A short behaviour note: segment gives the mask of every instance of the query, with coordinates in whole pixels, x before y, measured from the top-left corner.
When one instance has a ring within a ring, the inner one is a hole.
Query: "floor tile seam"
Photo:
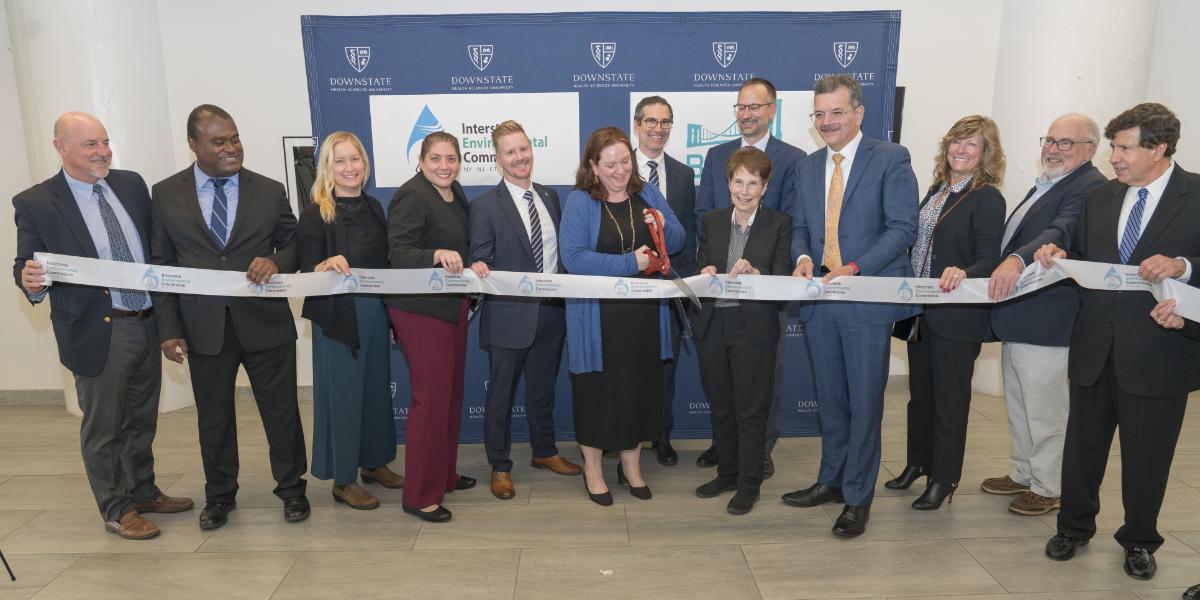
[[[39,594],[59,578],[61,577],[84,557],[89,553],[79,553],[75,560],[73,561],[65,568],[56,575],[49,581],[38,589],[31,598],[35,597]]]
[[[4,536],[0,536],[0,542],[2,542],[9,537],[16,533],[39,517],[44,513],[48,511],[44,510],[25,510],[17,511],[15,510],[11,512],[37,512],[37,514]]]
[[[758,581],[753,569],[749,564],[749,561],[745,554],[744,545],[739,544],[738,547],[744,562],[754,584],[760,600],[764,597],[760,583]]]
[[[517,593],[522,562],[523,562],[523,553],[524,549],[518,549],[517,563],[517,567],[514,571],[512,600],[516,600]]]
[[[626,540],[626,547],[632,547],[632,537],[630,533],[629,517],[626,504],[622,503],[621,505],[624,524],[625,524]]]
[[[299,559],[303,554],[303,552],[296,552],[296,555],[292,562],[289,566],[287,570],[277,583],[268,597],[267,595],[268,600],[275,597],[283,583],[294,568]]]
[[[1006,594],[1014,593],[1007,588],[1004,584],[1000,582],[998,578],[962,543],[962,539],[955,538],[955,543],[969,556],[979,565],[981,569],[991,577],[994,582],[1004,590]],[[1034,537],[1032,536],[1020,536],[1023,537]],[[966,540],[970,538],[962,538]]]
[[[1178,541],[1186,548],[1190,549],[1193,553],[1200,554],[1200,547],[1195,547],[1178,537],[1175,533],[1196,533],[1198,532],[1186,531],[1173,532],[1167,531],[1169,532],[1162,532]]]

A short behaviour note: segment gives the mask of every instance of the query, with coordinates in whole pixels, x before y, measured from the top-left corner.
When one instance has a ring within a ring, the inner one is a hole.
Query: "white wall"
[[[1146,96],[1147,102],[1159,102],[1171,108],[1182,122],[1182,136],[1174,158],[1182,167],[1191,172],[1200,171],[1200,79],[1197,75],[1197,68],[1200,63],[1200,47],[1195,38],[1200,20],[1200,3],[1195,0],[1159,0],[1158,17],[1154,40],[1154,47]]]

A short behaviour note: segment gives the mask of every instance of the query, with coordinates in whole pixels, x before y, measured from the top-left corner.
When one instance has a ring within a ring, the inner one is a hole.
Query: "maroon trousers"
[[[457,324],[388,307],[389,318],[403,347],[408,360],[412,399],[406,422],[405,477],[402,500],[404,505],[420,509],[441,503],[446,492],[453,491],[459,478],[456,472],[456,463],[462,411],[468,324],[468,300],[463,299]]]

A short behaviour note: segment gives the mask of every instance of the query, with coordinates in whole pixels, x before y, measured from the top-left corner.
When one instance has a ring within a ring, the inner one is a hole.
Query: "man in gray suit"
[[[695,172],[689,167],[666,154],[664,149],[669,140],[673,123],[673,110],[667,101],[658,95],[642,98],[635,108],[633,125],[638,144],[635,154],[640,175],[646,181],[659,187],[672,210],[680,219],[685,231],[685,240],[682,250],[670,256],[671,266],[682,278],[691,276],[695,268],[697,245],[695,221],[686,217],[693,214],[696,199]],[[673,403],[675,392],[675,374],[682,341],[683,315],[671,310],[671,335],[673,358],[664,362],[663,426],[660,435],[654,446],[659,464],[674,465],[678,463],[678,455],[669,442],[674,424]]]
[[[516,494],[511,479],[511,417],[517,388],[523,374],[525,381],[525,409],[533,455],[531,466],[566,475],[580,474],[582,468],[562,457],[555,446],[553,418],[556,384],[566,332],[565,305],[561,299],[539,298],[533,295],[536,277],[528,279],[529,296],[488,296],[481,309],[479,335],[480,343],[489,353],[490,376],[486,392],[484,438],[485,449],[492,468],[491,491],[499,499],[510,499]],[[508,120],[493,129],[492,140],[503,181],[471,202],[469,222],[470,248],[468,258],[472,271],[485,278],[491,270],[531,273],[563,273],[556,240],[561,214],[556,190],[532,182],[533,154],[529,139],[520,124]]]
[[[207,504],[199,519],[202,530],[221,527],[235,508],[239,469],[234,391],[239,365],[246,369],[269,442],[272,473],[277,483],[274,493],[284,501],[284,517],[289,522],[301,521],[311,514],[302,476],[307,470],[305,443],[297,403],[295,324],[287,299],[245,298],[155,292],[154,301],[159,307],[159,337],[165,358],[182,364],[187,357],[196,402]],[[193,109],[187,120],[187,139],[196,163],[156,184],[152,192],[152,263],[210,270],[245,272],[251,290],[260,289],[273,274],[295,272],[299,267],[295,239],[296,220],[282,184],[241,167],[243,152],[237,128],[231,116],[219,107],[205,104]]]

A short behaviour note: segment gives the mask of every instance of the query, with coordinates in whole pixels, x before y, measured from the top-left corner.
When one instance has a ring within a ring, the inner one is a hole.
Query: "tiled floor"
[[[487,490],[488,467],[479,444],[461,447],[459,473],[479,478],[481,485],[446,497],[455,518],[447,524],[426,524],[400,511],[400,491],[368,486],[384,503],[377,511],[355,511],[333,502],[328,483],[310,479],[311,519],[294,525],[284,522],[273,488],[261,422],[252,403],[239,403],[241,463],[239,506],[226,527],[208,533],[197,528],[198,509],[177,515],[149,515],[164,533],[149,542],[126,541],[104,531],[85,478],[79,453],[78,421],[55,406],[0,406],[0,548],[19,577],[15,583],[0,579],[0,600],[36,598],[204,598],[636,598],[938,598],[942,600],[1175,600],[1187,586],[1200,582],[1200,394],[1192,398],[1160,521],[1167,542],[1157,554],[1159,572],[1151,582],[1134,581],[1122,573],[1122,552],[1110,536],[1121,523],[1119,450],[1115,446],[1102,496],[1099,537],[1068,563],[1051,562],[1042,555],[1043,544],[1054,532],[1054,516],[1020,517],[1005,510],[1009,498],[982,493],[978,481],[1007,473],[1009,445],[1003,400],[987,396],[974,397],[963,482],[954,502],[935,512],[915,512],[908,505],[921,489],[896,492],[882,487],[905,463],[905,393],[889,392],[883,432],[883,463],[868,533],[855,540],[841,540],[828,531],[841,507],[795,509],[779,502],[780,494],[811,485],[818,470],[820,439],[784,439],[773,452],[778,473],[763,485],[763,499],[748,516],[726,514],[727,494],[720,499],[700,500],[692,491],[715,473],[693,465],[707,441],[677,441],[682,463],[673,467],[658,466],[649,450],[643,454],[644,474],[655,498],[639,501],[615,483],[615,460],[605,460],[606,475],[618,504],[605,508],[588,502],[580,480],[530,468],[528,446],[514,447],[516,498],[497,501]],[[203,501],[203,480],[193,408],[162,415],[156,446],[158,484],[170,494]],[[301,403],[306,431],[311,431],[311,403]],[[575,444],[563,444],[562,453],[578,461]]]

